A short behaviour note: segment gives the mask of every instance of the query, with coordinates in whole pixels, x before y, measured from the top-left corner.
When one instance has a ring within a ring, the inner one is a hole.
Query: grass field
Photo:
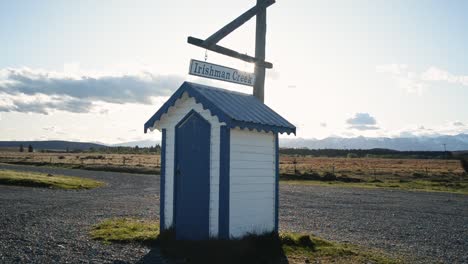
[[[333,186],[362,187],[369,188],[388,188],[410,190],[427,191],[446,192],[468,194],[468,177],[459,160],[419,159],[395,159],[373,158],[330,158],[281,156],[280,161],[280,167],[281,179],[289,184],[307,184]],[[331,180],[323,177],[325,175],[332,175]],[[319,177],[321,177],[321,180],[309,180]],[[337,179],[333,181],[333,176]]]
[[[280,168],[281,180],[291,184],[316,184],[340,186],[352,186],[372,188],[393,188],[411,190],[438,191],[468,194],[468,177],[459,160],[423,159],[397,159],[375,158],[334,158],[301,156],[300,157],[280,155]],[[160,155],[132,154],[107,154],[73,153],[40,153],[0,152],[0,162],[9,163],[37,165],[47,165],[94,170],[116,171],[136,173],[159,174],[160,168]],[[327,174],[332,175],[338,180],[324,181],[319,177],[311,178],[306,176],[322,176]],[[353,182],[344,182],[349,178]]]
[[[416,174],[427,175],[458,176],[463,175],[464,171],[458,160],[411,159],[356,158],[337,158],[315,157],[299,157],[280,155],[280,167],[281,173],[294,173],[295,165],[298,173],[316,172],[320,173],[329,172],[333,172],[339,175],[345,175],[364,179],[380,177],[398,179]],[[135,167],[156,168],[160,168],[160,155],[132,154],[111,154],[77,153],[42,153],[36,152],[32,153],[22,152],[0,152],[0,162],[10,163],[39,164],[55,164],[72,165],[95,166],[116,166]]]
[[[174,260],[184,260],[183,263],[287,263],[301,263],[373,263],[377,264],[404,263],[399,259],[391,258],[382,253],[348,244],[343,244],[327,241],[318,237],[306,234],[286,233],[281,233],[279,237],[273,233],[260,236],[251,235],[239,240],[211,240],[195,242],[185,241],[175,241],[171,231],[160,234],[158,222],[154,221],[126,218],[114,218],[105,220],[93,226],[90,231],[90,236],[94,239],[109,243],[113,242],[122,243],[142,243],[148,245],[156,245],[161,248],[161,252],[167,257]]]
[[[112,171],[136,173],[155,174],[159,174],[160,168],[160,155],[134,154],[106,154],[84,153],[47,153],[35,152],[31,153],[25,152],[9,152],[5,151],[0,153],[0,163],[7,163],[44,166],[55,166],[69,168],[73,168],[95,170]]]
[[[283,156],[280,157],[280,165],[281,173],[294,173],[294,168],[296,165],[296,170],[300,173],[318,172],[316,173],[332,172],[341,176],[346,176],[364,179],[391,179],[398,180],[402,178],[406,178],[420,175],[425,176],[436,176],[459,177],[464,174],[464,170],[461,165],[459,160],[420,159],[396,159],[374,158],[343,158],[309,157],[303,157]]]
[[[9,152],[5,151],[0,153],[0,162],[22,162],[60,164],[85,165],[114,165],[135,166],[158,167],[160,166],[160,155],[134,154],[107,154],[85,153],[49,153],[35,152],[31,153],[27,152]]]
[[[89,189],[99,187],[105,184],[102,182],[96,181],[91,179],[67,176],[46,174],[26,172],[20,172],[9,170],[0,170],[0,184],[8,185],[12,185],[34,187],[56,188],[59,189]]]

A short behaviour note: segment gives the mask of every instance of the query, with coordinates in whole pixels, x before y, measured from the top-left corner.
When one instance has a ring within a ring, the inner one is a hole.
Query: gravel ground
[[[106,245],[89,239],[88,234],[90,226],[105,218],[114,217],[134,217],[158,219],[159,211],[159,176],[75,170],[54,168],[5,165],[0,164],[0,168],[60,174],[93,178],[106,182],[108,186],[98,189],[77,191],[7,186],[0,186],[0,263],[155,263],[165,263],[158,250],[135,244],[131,245]],[[289,185],[280,185],[280,229],[290,231],[307,231],[328,239],[352,243],[385,251],[395,255],[402,254],[411,256],[414,263],[468,263],[468,196],[452,194],[347,188]]]
[[[395,190],[351,188],[341,188],[318,186],[292,185],[282,185],[280,189],[280,228],[289,231],[308,231],[327,239],[356,244],[371,248],[380,249],[393,255],[400,255],[407,256],[411,263],[468,263],[468,196],[447,193],[414,192]]]
[[[38,188],[6,186],[0,186],[0,263],[151,263],[164,263],[157,249],[152,249],[139,245],[124,245],[117,244],[105,245],[100,242],[91,240],[88,236],[90,226],[106,218],[113,217],[136,217],[158,219],[159,211],[159,177],[155,176],[76,170],[53,168],[6,165],[0,165],[0,168],[68,175],[93,178],[107,183],[106,187],[89,190],[61,190]]]

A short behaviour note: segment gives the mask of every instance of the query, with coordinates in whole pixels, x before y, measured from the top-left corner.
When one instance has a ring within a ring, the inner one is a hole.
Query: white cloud
[[[354,116],[346,120],[347,124],[354,125],[374,125],[377,123],[375,118],[370,115],[371,114],[365,113],[355,113]]]
[[[350,129],[354,129],[363,131],[368,130],[378,130],[379,128],[380,127],[376,126],[377,122],[375,118],[368,113],[355,113],[354,116],[346,120],[347,125],[348,124]]]
[[[421,95],[426,87],[432,82],[436,81],[462,85],[468,86],[468,75],[456,75],[452,74],[447,71],[434,66],[429,67],[429,68],[421,73],[417,73],[409,70],[407,65],[403,64],[388,64],[384,65],[380,65],[376,66],[376,72],[381,73],[390,74],[395,80],[397,82],[398,86],[404,89],[410,93],[415,93]]]
[[[353,125],[348,127],[351,129],[360,130],[360,131],[373,130],[377,130],[381,129],[377,126],[367,125]]]
[[[64,66],[71,72],[57,72],[31,69],[27,68],[17,69],[0,69],[0,92],[3,96],[0,100],[0,111],[32,112],[46,114],[53,109],[78,113],[90,112],[96,102],[104,102],[118,104],[128,103],[151,104],[155,98],[169,96],[183,81],[182,77],[175,75],[160,75],[145,71],[129,73],[117,73],[76,75],[79,71],[79,65],[72,65]]]
[[[0,112],[11,112],[34,113],[47,114],[54,110],[58,110],[75,113],[81,113],[92,112],[93,108],[93,102],[86,100],[82,100],[67,96],[52,96],[41,94],[32,95],[0,93],[2,99],[0,102]]]
[[[414,93],[420,95],[421,95],[426,87],[426,86],[423,82],[418,79],[416,74],[412,72],[407,72],[409,73],[396,77],[396,80],[399,86],[404,89],[409,93]]]
[[[411,125],[403,128],[399,130],[391,131],[388,132],[388,136],[393,137],[413,137],[426,136],[430,137],[444,135],[451,135],[464,134],[468,133],[468,125],[462,123],[458,121],[453,122],[448,122],[447,124],[431,127],[429,128],[423,125]]]
[[[408,66],[404,64],[386,64],[384,65],[380,65],[376,66],[376,71],[379,73],[388,73],[396,75],[400,75],[406,72]]]
[[[461,84],[461,85],[468,86],[468,75],[462,76],[464,75],[456,75],[452,74],[445,70],[432,66],[421,74],[421,79],[427,81],[445,81],[445,82]]]

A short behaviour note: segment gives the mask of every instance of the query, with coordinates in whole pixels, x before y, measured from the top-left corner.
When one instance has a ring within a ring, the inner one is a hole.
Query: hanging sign
[[[255,81],[255,74],[242,71],[236,69],[214,64],[192,59],[190,62],[189,74],[192,75],[224,81],[245,85],[249,86],[253,86]]]

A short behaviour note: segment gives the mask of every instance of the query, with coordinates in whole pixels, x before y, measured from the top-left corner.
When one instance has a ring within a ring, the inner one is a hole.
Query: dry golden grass
[[[360,178],[366,178],[371,177],[391,179],[399,179],[412,176],[419,174],[425,176],[461,176],[464,172],[459,160],[416,159],[361,158],[337,158],[315,157],[297,157],[281,155],[280,160],[280,167],[281,173],[294,173],[294,159],[296,162],[296,168],[298,172],[302,173],[319,172],[317,173],[332,172],[338,175],[343,175]]]
[[[160,155],[136,154],[110,154],[88,153],[47,153],[35,152],[31,153],[25,152],[8,152],[0,152],[0,162],[9,163],[48,163],[53,164],[86,165],[103,165],[126,166],[150,167],[154,168],[160,166]]]
[[[452,178],[459,178],[465,174],[459,160],[417,159],[360,158],[338,158],[316,157],[297,157],[282,155],[280,157],[280,172],[293,174],[295,166],[298,173],[308,173],[315,172],[321,174],[328,172],[332,172],[339,176],[345,176],[367,180],[379,179],[380,180],[397,180],[413,178],[430,178],[434,177],[451,179]],[[110,154],[88,153],[44,153],[36,152],[32,153],[24,152],[0,152],[0,162],[9,163],[17,163],[24,164],[78,166],[91,169],[98,168],[104,169],[114,167],[128,170],[122,170],[127,172],[148,170],[152,173],[159,170],[160,166],[160,155],[138,154]]]

